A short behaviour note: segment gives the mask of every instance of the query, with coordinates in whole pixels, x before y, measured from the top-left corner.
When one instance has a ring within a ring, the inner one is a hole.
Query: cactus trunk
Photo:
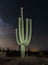
[[[21,45],[21,58],[24,58],[25,56],[25,46],[23,45]]]

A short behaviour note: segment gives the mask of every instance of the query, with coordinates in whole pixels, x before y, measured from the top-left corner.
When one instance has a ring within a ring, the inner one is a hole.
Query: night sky
[[[46,50],[48,50],[48,1],[40,0],[41,1],[37,0],[0,0],[0,38],[3,38],[5,36],[8,38],[6,39],[10,39],[14,41],[13,43],[11,42],[14,46],[16,44],[15,39],[15,31],[14,31],[16,27],[17,29],[18,18],[20,15],[20,8],[23,7],[24,9],[24,19],[27,17],[32,19],[33,27],[32,25],[33,29],[33,34],[30,47],[32,48],[30,49],[34,48],[32,49]],[[3,32],[3,27],[5,29]],[[1,46],[1,41],[0,44]],[[2,36],[1,34],[2,32]],[[11,46],[10,44],[9,46]]]

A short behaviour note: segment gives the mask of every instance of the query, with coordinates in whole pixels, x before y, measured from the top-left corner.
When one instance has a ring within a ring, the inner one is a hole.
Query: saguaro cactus
[[[21,8],[21,17],[19,17],[18,22],[18,29],[16,29],[16,39],[19,46],[20,44],[21,48],[21,58],[24,58],[25,54],[25,50],[26,46],[28,46],[31,40],[32,32],[32,20],[27,18],[26,19],[26,29],[24,27],[23,13],[23,8]],[[26,35],[24,32],[24,31],[25,29],[26,31]],[[28,22],[29,22],[29,23],[28,24]]]

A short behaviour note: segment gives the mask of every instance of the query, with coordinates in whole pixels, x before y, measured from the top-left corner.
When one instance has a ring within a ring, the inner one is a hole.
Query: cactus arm
[[[32,20],[30,18],[30,29],[28,38],[26,46],[28,46],[30,43],[32,35]]]
[[[17,44],[20,45],[18,37],[18,30],[16,28],[15,32],[16,30],[16,36]]]
[[[23,8],[21,8],[21,16],[22,28],[22,41],[24,41],[24,27],[23,16]]]
[[[26,20],[26,33],[25,40],[25,44],[27,42],[28,34],[28,17]]]
[[[19,21],[18,25],[19,35],[20,43],[22,43],[22,39],[21,35],[22,37],[21,32],[21,18],[19,16]]]
[[[21,15],[23,21],[23,8],[21,8]]]

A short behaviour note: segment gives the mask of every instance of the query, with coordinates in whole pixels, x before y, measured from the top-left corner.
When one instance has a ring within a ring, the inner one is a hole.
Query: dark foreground
[[[31,57],[26,57],[23,59],[16,57],[18,58],[14,57],[0,57],[0,65],[48,65],[48,58],[46,57],[47,58],[44,57],[40,58],[42,57],[38,57],[34,56],[35,57],[29,56]]]

